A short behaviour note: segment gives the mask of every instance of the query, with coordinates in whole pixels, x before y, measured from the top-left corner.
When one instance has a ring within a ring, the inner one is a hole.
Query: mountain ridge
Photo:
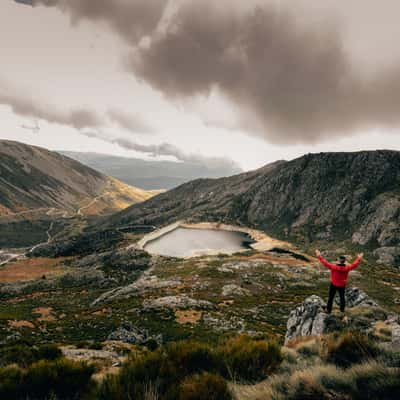
[[[161,226],[181,219],[215,221],[248,226],[266,231],[284,239],[293,238],[301,242],[313,242],[324,239],[330,241],[349,241],[355,245],[368,246],[373,250],[383,249],[395,258],[400,244],[400,233],[397,227],[400,222],[400,152],[389,150],[308,154],[291,161],[274,163],[250,172],[216,180],[206,179],[195,180],[149,200],[139,205],[135,205],[112,216],[105,222],[105,226],[115,226],[132,222]]]
[[[14,141],[0,140],[0,216],[13,215],[39,209],[59,209],[74,212],[85,209],[89,212],[90,204],[93,200],[93,212],[95,213],[101,209],[100,213],[119,210],[135,202],[149,198],[153,194],[140,189],[131,187],[113,178],[107,176],[70,158],[37,146],[33,146]]]

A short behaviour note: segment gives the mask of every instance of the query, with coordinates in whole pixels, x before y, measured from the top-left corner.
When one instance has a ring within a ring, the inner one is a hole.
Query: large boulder
[[[235,284],[227,284],[222,287],[222,296],[226,297],[245,296],[249,295],[251,292],[247,289],[241,287]]]
[[[129,322],[123,322],[119,328],[111,333],[106,340],[115,341],[120,341],[125,343],[136,344],[145,344],[153,341],[160,345],[162,342],[162,335],[151,336],[148,331],[144,329],[140,329],[134,326]]]
[[[142,311],[156,311],[169,309],[176,310],[192,309],[199,310],[212,310],[216,308],[211,302],[204,300],[197,300],[190,297],[186,295],[177,295],[175,296],[167,296],[154,299],[148,299],[144,300],[143,305]]]
[[[389,247],[391,246],[387,247],[381,247],[377,249],[373,252],[374,256],[377,257],[377,263],[386,265],[400,267],[400,248],[399,246],[395,246]]]
[[[346,300],[347,306],[350,310],[347,320],[339,318],[333,314],[327,314],[325,308],[326,304],[324,300],[318,296],[314,295],[306,298],[304,302],[291,311],[287,324],[287,330],[285,338],[285,343],[302,336],[316,336],[344,329],[347,325],[366,333],[372,330],[375,323],[380,320],[384,321],[387,317],[387,313],[377,305],[377,303],[373,300],[364,292],[358,288],[350,288],[346,290]]]
[[[346,288],[345,295],[346,303],[346,307],[350,308],[358,306],[373,306],[375,307],[379,305],[362,290],[356,287]],[[338,306],[340,303],[340,299],[338,295],[335,296],[335,301]]]
[[[116,288],[104,293],[90,304],[94,307],[106,303],[119,300],[125,300],[132,297],[142,294],[148,291],[164,289],[169,288],[174,288],[180,285],[181,281],[178,279],[166,280],[160,279],[153,275],[139,279],[139,280],[129,285],[122,287]]]
[[[315,335],[322,335],[325,331],[325,321],[328,316],[323,309],[325,302],[319,296],[313,295],[305,299],[303,303],[291,311],[287,324],[287,330],[285,338],[285,343],[297,337]]]

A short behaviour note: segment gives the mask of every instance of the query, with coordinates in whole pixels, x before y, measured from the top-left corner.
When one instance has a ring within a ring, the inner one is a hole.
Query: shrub
[[[20,343],[7,346],[3,347],[0,352],[0,367],[3,366],[3,367],[12,364],[16,364],[21,367],[26,368],[35,362],[42,360],[54,360],[61,357],[62,353],[57,346],[53,345],[43,345],[38,347],[34,346],[24,343]]]
[[[346,368],[354,364],[361,363],[367,360],[375,358],[379,353],[378,347],[364,335],[358,332],[348,332],[336,338],[331,338],[328,341],[328,345],[326,358],[328,362],[333,363],[338,366]]]
[[[37,360],[48,360],[50,361],[55,360],[62,357],[62,351],[55,345],[43,345],[38,348],[37,353]]]
[[[254,340],[246,336],[230,339],[223,344],[218,351],[220,356],[224,363],[224,367],[222,371],[223,376],[229,378],[240,379],[250,381],[262,380],[269,374],[276,370],[282,361],[282,356],[280,346],[273,342],[268,342],[264,340]]]
[[[325,389],[313,380],[298,380],[295,385],[290,388],[290,392],[288,394],[285,398],[287,400],[330,400],[331,396],[324,390]]]
[[[354,382],[355,389],[352,394],[352,398],[355,400],[372,400],[376,399],[383,400],[397,400],[400,396],[400,370],[397,368],[388,368],[373,362],[359,366],[355,366],[350,372]]]
[[[22,371],[20,368],[13,367],[9,367],[5,368],[0,368],[0,399],[15,399],[19,398],[19,389],[22,379]]]
[[[168,362],[175,375],[180,379],[192,374],[204,371],[212,372],[222,368],[222,360],[218,359],[216,352],[208,345],[202,343],[192,342],[187,342],[173,343],[167,347],[167,354]]]
[[[33,364],[26,369],[14,368],[7,368],[0,370],[0,398],[9,399],[46,399],[54,397],[59,400],[81,398],[88,390],[91,382],[91,378],[95,368],[84,363],[78,363],[62,359],[55,361],[47,361],[43,360]]]
[[[132,359],[124,365],[118,378],[111,377],[106,379],[100,390],[99,399],[120,399],[123,392],[128,394],[133,398],[144,398],[150,384],[157,388],[161,393],[167,395],[171,398],[177,398],[179,383],[188,376],[203,371],[212,371],[216,369],[217,361],[215,354],[210,347],[204,344],[193,342],[170,343],[165,349],[158,349],[153,352],[147,352]]]
[[[219,376],[204,372],[204,373],[191,376],[187,378],[181,383],[179,391],[179,400],[231,400],[232,398],[226,382],[224,379]]]
[[[163,348],[158,349],[152,352],[148,351],[131,358],[123,367],[119,375],[107,377],[99,389],[97,398],[101,400],[120,400],[129,397],[133,399],[143,399],[149,396],[149,387],[156,391],[161,399],[176,400],[183,396],[182,391],[188,395],[189,388],[193,386],[201,388],[202,394],[206,389],[205,381],[215,385],[216,389],[224,386],[225,382],[221,377],[218,381],[214,374],[220,374],[227,378],[234,377],[249,380],[262,379],[279,365],[282,359],[281,353],[278,345],[261,340],[256,341],[248,337],[241,337],[237,339],[230,339],[224,342],[215,349],[207,344],[189,341],[185,342],[172,343]]]
[[[400,390],[400,370],[397,368],[390,368],[384,365],[373,362],[366,362],[366,363],[353,366],[344,370],[337,369],[327,366],[315,368],[308,372],[315,376],[316,381],[324,388],[327,393],[337,392],[337,398],[347,398],[355,400],[394,400],[399,398]]]
[[[102,350],[103,348],[103,344],[100,342],[94,342],[89,344],[88,349],[95,350]]]

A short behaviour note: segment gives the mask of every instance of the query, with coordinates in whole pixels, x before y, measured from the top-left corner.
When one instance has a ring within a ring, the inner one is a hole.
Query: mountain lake
[[[179,227],[150,241],[145,244],[144,249],[150,253],[167,256],[184,258],[205,255],[226,254],[230,254],[248,249],[253,241],[247,234],[242,232],[211,229],[197,229]]]

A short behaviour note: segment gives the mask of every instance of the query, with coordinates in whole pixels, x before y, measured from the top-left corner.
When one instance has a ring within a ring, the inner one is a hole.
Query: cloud
[[[154,157],[160,157],[162,156],[173,157],[179,161],[194,164],[199,164],[207,167],[221,170],[225,170],[227,175],[231,175],[236,172],[242,172],[241,168],[232,160],[228,158],[218,157],[208,157],[196,154],[189,154],[181,150],[174,145],[169,143],[155,144],[142,144],[127,138],[113,138],[101,132],[91,131],[83,132],[86,136],[98,138],[113,144],[116,144],[125,149],[148,154]]]
[[[32,99],[16,94],[11,94],[10,90],[0,91],[0,105],[9,106],[15,114],[24,117],[41,119],[51,123],[69,126],[79,130],[86,128],[95,129],[100,128],[104,123],[103,119],[94,112],[80,108],[73,109],[69,111],[63,111],[57,110],[48,105],[40,104]]]
[[[121,128],[128,131],[135,132],[143,133],[147,133],[151,134],[156,132],[155,128],[145,121],[140,115],[132,113],[127,113],[120,110],[113,109],[108,111],[108,115],[109,119],[115,123]]]
[[[130,71],[171,98],[182,98],[200,95],[208,95],[216,87],[234,103],[247,130],[274,143],[306,143],[322,141],[336,135],[345,135],[358,130],[379,127],[393,128],[399,126],[400,76],[399,67],[372,77],[361,78],[362,74],[352,63],[344,49],[339,32],[332,26],[319,27],[313,30],[309,27],[301,26],[290,13],[281,11],[279,17],[274,8],[265,5],[240,13],[230,12],[209,1],[201,2],[190,1],[185,3],[172,18],[168,28],[153,35],[148,46],[137,46],[129,62]]]
[[[106,23],[114,30],[129,41],[140,39],[143,35],[147,34],[156,28],[162,16],[168,1],[169,0],[24,0],[23,3],[29,3],[33,6],[37,6],[56,7],[65,13],[69,14],[73,23],[76,23],[82,20],[100,21]]]
[[[155,128],[145,121],[140,115],[133,113],[132,114],[116,109],[109,110],[107,113],[108,121],[95,112],[84,108],[75,108],[68,111],[55,109],[52,105],[44,104],[37,101],[19,94],[9,88],[0,89],[0,105],[5,105],[10,107],[14,113],[20,116],[44,120],[48,122],[68,126],[78,130],[87,129],[102,129],[107,127],[109,121],[130,132],[145,133],[156,133]]]
[[[105,22],[132,47],[126,61],[127,70],[171,99],[183,99],[209,95],[215,88],[234,105],[242,128],[250,134],[261,137],[267,141],[280,144],[315,143],[369,129],[382,128],[389,129],[398,128],[400,123],[400,61],[391,68],[386,67],[373,74],[366,74],[362,65],[357,64],[345,48],[343,31],[332,24],[306,24],[299,21],[308,14],[297,15],[293,5],[287,2],[279,9],[269,2],[261,0],[244,1],[228,0],[130,0],[34,0],[33,5],[55,6],[69,14],[73,21],[85,19]],[[371,49],[371,57],[379,57],[378,49]]]
[[[8,106],[18,116],[39,119],[51,123],[67,126],[79,130],[81,134],[91,138],[96,138],[112,144],[116,144],[125,149],[139,152],[149,154],[154,157],[167,156],[174,157],[179,161],[204,165],[210,168],[218,168],[226,171],[226,175],[241,171],[240,167],[233,161],[226,158],[212,157],[208,157],[192,154],[187,154],[172,144],[164,143],[157,145],[146,145],[140,144],[130,139],[121,137],[116,138],[109,134],[103,131],[107,126],[106,121],[93,111],[80,108],[67,111],[56,110],[49,105],[43,105],[31,99],[16,94],[10,95],[11,90],[0,87],[0,105]],[[126,130],[144,132],[143,127],[153,132],[140,117],[130,115],[117,110],[112,110],[108,112],[108,117]]]

